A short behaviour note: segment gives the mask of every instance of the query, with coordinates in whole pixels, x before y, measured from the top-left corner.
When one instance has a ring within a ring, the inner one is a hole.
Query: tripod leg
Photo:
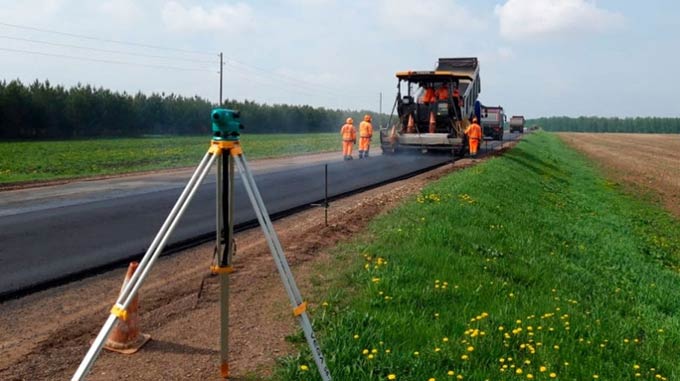
[[[214,161],[216,156],[208,153],[204,157],[194,173],[158,234],[147,251],[138,268],[122,291],[105,323],[86,354],[71,380],[82,380],[90,370],[101,350],[104,343],[118,318],[125,318],[125,312],[144,281],[155,261],[162,251],[167,241],[190,202]]]
[[[216,196],[217,204],[217,225],[216,250],[219,273],[220,288],[220,371],[223,378],[229,378],[228,354],[229,350],[229,273],[231,269],[231,263],[233,252],[233,208],[234,202],[233,183],[233,158],[229,155],[222,154],[217,161],[217,192]]]
[[[306,339],[312,353],[320,375],[323,381],[329,381],[332,379],[329,371],[325,363],[325,359],[316,338],[308,315],[306,311],[306,303],[302,299],[289,267],[279,240],[277,235],[273,227],[265,206],[251,172],[243,155],[239,154],[233,158],[242,176],[246,191],[255,211],[256,215],[261,226],[278,270],[294,311],[294,315],[298,317]]]

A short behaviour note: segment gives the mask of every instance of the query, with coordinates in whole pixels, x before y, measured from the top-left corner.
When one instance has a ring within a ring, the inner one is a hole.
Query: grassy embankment
[[[0,142],[0,184],[26,181],[59,179],[113,174],[197,165],[207,150],[210,138],[206,136],[184,137],[133,138],[121,139],[106,139],[70,141]],[[336,150],[340,148],[339,135],[334,133],[288,135],[287,134],[243,135],[242,142],[247,158],[273,157]]]
[[[374,221],[364,237],[340,247],[316,283],[326,291],[313,315],[334,380],[552,380],[594,380],[680,380],[680,275],[680,224],[662,209],[624,194],[617,184],[604,179],[591,163],[548,133],[533,134],[506,155],[449,176],[426,188],[412,201]],[[315,380],[319,377],[305,347],[300,356],[283,360],[273,380]]]

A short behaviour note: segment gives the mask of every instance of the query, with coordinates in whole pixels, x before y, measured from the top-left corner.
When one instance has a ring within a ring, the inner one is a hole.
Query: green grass
[[[466,380],[630,380],[680,380],[680,274],[680,223],[659,207],[623,193],[618,185],[603,178],[592,164],[548,133],[534,133],[505,155],[451,175],[424,189],[419,196],[373,222],[364,237],[336,249],[334,258],[317,281],[324,303],[313,310],[314,324],[335,380],[387,380],[392,373],[399,381],[453,380],[460,374]],[[301,346],[301,354],[281,360],[273,380],[319,380],[307,348]]]
[[[197,165],[207,150],[210,140],[210,136],[192,136],[190,137],[169,137],[83,140],[71,141],[0,142],[0,184],[39,180],[48,180],[113,174]],[[341,149],[339,135],[334,133],[290,135],[289,134],[243,135],[242,143],[248,158],[274,157],[335,150]]]

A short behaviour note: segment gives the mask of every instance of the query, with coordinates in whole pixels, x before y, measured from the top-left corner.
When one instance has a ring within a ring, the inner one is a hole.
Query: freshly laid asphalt
[[[0,299],[24,290],[47,284],[136,257],[144,253],[180,194],[184,184],[149,185],[143,192],[135,192],[104,199],[85,199],[63,203],[58,202],[40,207],[25,206],[0,211]],[[328,194],[332,197],[384,183],[396,178],[402,178],[442,164],[451,160],[449,156],[409,155],[371,157],[367,160],[335,161],[328,163]],[[270,214],[282,213],[322,201],[324,197],[324,164],[290,166],[284,169],[255,173],[255,179]],[[199,189],[167,244],[177,245],[215,232],[215,180],[212,174]],[[237,225],[252,224],[256,218],[238,174],[236,178],[234,218]],[[488,142],[489,148],[497,146],[499,142]]]

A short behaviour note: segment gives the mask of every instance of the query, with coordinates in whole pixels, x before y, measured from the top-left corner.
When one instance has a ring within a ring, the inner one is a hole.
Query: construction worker
[[[420,100],[422,104],[429,104],[435,102],[436,98],[435,94],[435,90],[431,86],[427,86]]]
[[[481,127],[478,123],[477,117],[472,117],[472,123],[466,128],[465,133],[468,138],[469,152],[471,157],[476,157],[479,144],[482,138],[482,131]]]
[[[353,146],[356,142],[356,130],[353,124],[353,120],[351,117],[346,119],[346,124],[343,125],[341,129],[341,133],[343,144],[343,156],[344,160],[353,160],[352,153]]]
[[[437,98],[439,101],[443,101],[448,100],[449,96],[449,92],[448,87],[446,83],[442,83],[441,87],[437,90]]]
[[[373,130],[371,122],[371,116],[367,114],[364,116],[364,120],[360,123],[359,130],[360,139],[359,148],[359,159],[368,158],[371,138],[372,138]]]

